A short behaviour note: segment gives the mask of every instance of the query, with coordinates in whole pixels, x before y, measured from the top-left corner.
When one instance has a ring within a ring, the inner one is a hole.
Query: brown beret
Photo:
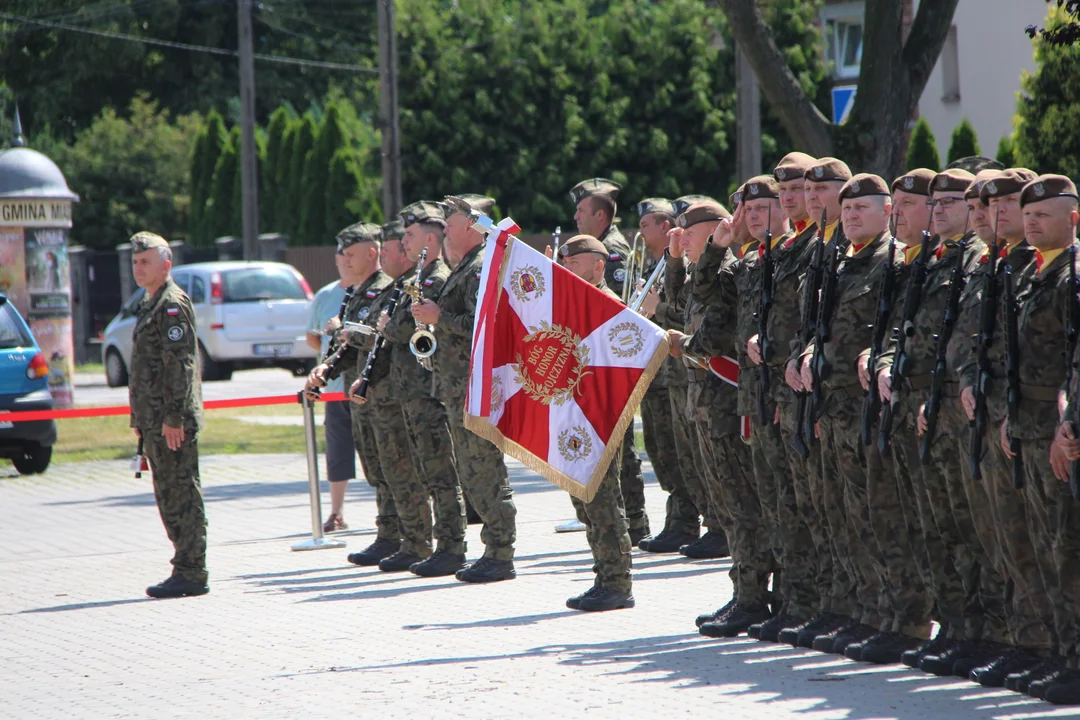
[[[745,190],[745,183],[738,187],[738,189],[729,196],[729,203],[734,208],[743,202],[743,198]]]
[[[980,190],[980,198],[985,204],[992,198],[997,198],[1021,192],[1024,186],[1038,177],[1033,171],[1025,168],[1011,168],[1007,170],[997,172],[989,178]]]
[[[338,233],[336,239],[339,253],[351,246],[363,242],[367,242],[380,243],[383,238],[383,228],[378,225],[370,223],[357,223],[347,227]]]
[[[483,214],[488,215],[495,204],[495,200],[489,197],[476,194],[463,194],[454,196],[446,196],[444,202],[446,210],[446,217],[455,212],[470,216],[473,211]]]
[[[803,178],[807,170],[818,161],[813,157],[801,152],[792,152],[783,157],[774,170],[773,175],[778,182],[783,182]]]
[[[731,218],[730,213],[720,204],[714,201],[702,201],[692,205],[677,218],[677,225],[682,228],[688,228],[700,223]]]
[[[417,223],[432,223],[445,226],[446,206],[440,202],[422,200],[408,205],[400,211],[399,216],[405,228]]]
[[[835,181],[846,182],[852,178],[852,174],[847,164],[840,160],[830,157],[820,159],[814,164],[807,168],[804,176],[814,182],[829,181]]]
[[[990,169],[980,171],[976,174],[974,179],[965,191],[964,200],[980,200],[980,195],[982,188],[989,179],[995,176],[1000,171]]]
[[[650,214],[660,214],[671,217],[675,217],[675,206],[672,201],[662,198],[650,198],[641,201],[636,208],[639,217],[643,217]]]
[[[1065,176],[1053,174],[1043,174],[1023,187],[1021,192],[1020,203],[1021,207],[1030,204],[1057,197],[1070,197],[1078,200],[1077,189],[1072,180]]]
[[[773,176],[767,175],[759,175],[745,182],[744,189],[743,200],[770,199],[775,199],[779,197],[779,184]]]
[[[890,190],[884,179],[877,175],[866,173],[859,173],[846,182],[839,193],[840,200],[874,196],[890,196]]]
[[[715,199],[709,196],[692,194],[679,197],[673,203],[675,216],[681,215],[690,205],[704,201],[717,202]]]
[[[559,249],[559,255],[562,257],[568,257],[586,253],[595,253],[606,258],[608,257],[608,251],[601,241],[590,235],[580,234],[569,238]]]
[[[924,168],[918,168],[894,180],[891,186],[891,191],[895,192],[899,190],[912,194],[929,196],[931,192],[931,186],[935,175],[934,171]]]
[[[943,170],[934,177],[932,185],[932,192],[966,192],[976,177],[965,169],[956,168]]]
[[[130,242],[134,254],[141,253],[154,248],[169,247],[168,242],[162,237],[154,233],[146,231],[141,231],[131,237]]]
[[[599,195],[609,197],[614,203],[622,186],[614,181],[604,178],[590,178],[579,183],[570,190],[570,195],[572,200],[576,204],[586,197]]]

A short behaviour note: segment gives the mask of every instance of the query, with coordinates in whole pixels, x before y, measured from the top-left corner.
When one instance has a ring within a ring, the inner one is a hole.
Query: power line
[[[121,33],[79,27],[7,14],[0,12],[0,19],[27,24],[121,40],[174,49],[232,57],[237,57],[239,52],[232,50],[142,37]],[[270,55],[255,53],[254,58],[260,61],[306,67],[314,67],[331,70],[338,70],[359,73],[378,74],[378,69],[356,65]]]

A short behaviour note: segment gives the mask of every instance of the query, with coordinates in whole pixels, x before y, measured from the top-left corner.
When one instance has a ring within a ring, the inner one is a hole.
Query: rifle
[[[849,243],[839,229],[825,252],[824,267],[821,283],[821,289],[815,333],[815,345],[811,360],[812,385],[810,391],[811,397],[804,430],[809,430],[809,437],[813,437],[814,424],[824,409],[824,394],[823,381],[830,377],[832,369],[825,356],[825,346],[831,339],[832,317],[835,307],[839,265]]]
[[[1076,245],[1072,244],[1069,249],[1070,260],[1068,305],[1067,312],[1067,355],[1066,386],[1071,393],[1076,350],[1080,333],[1080,290],[1076,273],[1075,265],[1077,258]],[[1080,500],[1080,459],[1071,462],[1069,486],[1075,500]],[[1074,427],[1080,427],[1080,405],[1075,397],[1072,397]]]
[[[380,352],[385,344],[385,337],[383,331],[378,331],[374,336],[374,345],[368,353],[365,364],[360,376],[360,381],[357,391],[353,393],[352,398],[358,398],[362,401],[366,400],[366,395],[370,382],[373,369]],[[403,293],[404,280],[402,276],[395,284],[385,309],[388,316],[393,316],[394,313]]]
[[[997,309],[998,282],[997,273],[999,251],[997,234],[998,228],[998,218],[995,213],[993,236],[989,249],[986,276],[980,308],[979,332],[973,339],[974,348],[976,355],[976,370],[977,374],[974,389],[975,406],[974,419],[970,424],[969,451],[969,469],[974,480],[982,479],[980,464],[983,451],[982,445],[987,427],[987,415],[986,398],[992,378],[989,355],[989,351],[993,343]]]
[[[903,308],[900,327],[893,329],[897,340],[896,352],[890,372],[891,394],[889,403],[882,409],[881,422],[878,439],[878,449],[881,454],[886,454],[889,450],[893,420],[899,410],[899,400],[902,378],[907,375],[912,361],[907,352],[907,343],[915,334],[914,320],[920,307],[926,276],[928,260],[932,238],[930,230],[933,222],[932,212],[927,228],[922,235],[919,255],[911,266]]]
[[[879,292],[868,363],[870,381],[864,397],[860,426],[860,440],[865,447],[872,443],[872,429],[881,409],[881,400],[876,375],[875,367],[884,350],[887,329],[891,314],[897,271],[893,261],[896,243],[895,230],[895,212],[890,221],[890,236],[888,254]]]
[[[1024,486],[1024,471],[1022,447],[1018,439],[1013,437],[1011,427],[1017,422],[1020,402],[1019,355],[1019,304],[1017,300],[1013,280],[1013,270],[1007,263],[1004,268],[1004,290],[1006,333],[1007,404],[1006,434],[1010,452],[1013,453],[1012,464],[1013,487],[1021,490]]]
[[[772,206],[770,201],[767,224],[762,253],[762,274],[759,311],[755,314],[758,321],[758,341],[761,358],[758,368],[759,382],[756,391],[756,397],[758,421],[762,427],[771,427],[776,440],[781,440],[780,427],[768,413],[768,398],[770,382],[769,361],[773,356],[773,349],[768,339],[768,319],[774,300],[774,264],[771,245],[772,241],[771,222]]]
[[[823,265],[824,237],[827,213],[823,211],[819,228],[818,237],[813,248],[813,253],[804,280],[800,331],[803,344],[808,344],[815,337],[817,312]],[[813,442],[813,418],[804,420],[807,413],[809,391],[798,391],[796,397],[791,445],[801,457],[808,458],[810,454],[808,443]]]
[[[931,456],[930,449],[936,433],[936,426],[947,375],[947,351],[959,312],[959,301],[967,283],[964,271],[964,259],[968,244],[966,240],[961,240],[958,253],[951,273],[945,307],[939,331],[933,338],[937,341],[930,393],[926,406],[927,429],[922,439],[920,451],[920,462],[924,465],[929,464]],[[965,238],[968,231],[965,226]]]

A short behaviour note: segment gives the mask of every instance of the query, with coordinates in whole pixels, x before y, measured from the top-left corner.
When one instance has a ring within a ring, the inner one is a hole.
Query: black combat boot
[[[846,656],[846,651],[850,646],[859,644],[877,635],[879,631],[875,627],[860,623],[842,632],[837,634],[830,653],[839,655]],[[853,651],[856,656],[854,659],[858,660],[859,656]]]
[[[712,622],[722,618],[735,604],[735,600],[733,599],[722,607],[712,612],[702,614],[696,617],[695,622],[697,627],[699,628],[704,624],[708,622]]]
[[[409,570],[416,575],[424,577],[436,577],[454,575],[465,566],[465,555],[452,553],[443,549],[437,549],[431,557],[410,566]]]
[[[1061,666],[1059,659],[1051,657],[1043,659],[1037,664],[1026,669],[1011,673],[1006,677],[1004,687],[1009,690],[1021,693],[1027,693],[1033,681],[1043,678],[1048,674],[1060,670]]]
[[[764,604],[757,606],[744,606],[736,602],[721,619],[702,624],[699,628],[699,633],[709,637],[721,637],[728,638],[735,637],[744,632],[752,625],[762,622],[769,618],[769,610]]]
[[[424,558],[414,553],[400,550],[384,558],[378,562],[379,569],[384,572],[402,572],[410,569],[411,566],[418,563],[424,559]]]
[[[850,618],[834,613],[824,611],[802,625],[791,628],[785,628],[780,631],[777,637],[779,643],[811,649],[815,638],[819,635],[831,632],[841,625],[847,622]]]
[[[978,668],[973,669],[969,674],[969,679],[987,688],[999,688],[1004,686],[1008,676],[1015,673],[1020,673],[1034,667],[1040,663],[1042,659],[1018,647],[1013,647],[1005,653],[997,657],[990,662]]]
[[[1073,669],[1069,669],[1061,673],[1056,680],[1047,686],[1041,697],[1049,703],[1057,705],[1075,705],[1080,704],[1080,671]]]
[[[680,547],[679,551],[682,555],[695,559],[716,559],[730,556],[730,548],[725,534],[719,530],[710,530],[695,541]]]
[[[798,617],[783,611],[758,625],[748,629],[748,635],[764,642],[778,642],[779,634],[784,630],[803,626],[806,622],[805,618]]]
[[[833,625],[831,630],[827,630],[820,633],[815,636],[812,641],[812,649],[819,652],[830,653],[836,640],[841,634],[854,628],[860,624],[852,618],[844,618],[842,623]],[[802,644],[800,636],[800,647]]]
[[[581,598],[577,610],[596,612],[627,608],[634,608],[635,600],[631,593],[618,590],[613,588],[602,587],[590,595]]]
[[[349,554],[347,558],[348,562],[360,566],[373,566],[378,565],[381,560],[392,555],[400,550],[400,540],[392,540],[384,538],[378,538],[376,541],[360,552]]]
[[[512,560],[499,560],[485,556],[456,572],[455,577],[460,581],[472,583],[488,583],[512,579],[516,578],[516,571]]]
[[[645,526],[638,528],[631,528],[628,530],[632,546],[637,547],[642,540],[650,535],[650,531],[647,523]]]
[[[638,544],[639,549],[652,553],[675,553],[683,546],[696,541],[699,537],[684,532],[674,531],[665,528],[660,534],[655,537],[644,538]]]
[[[957,642],[947,638],[947,631],[945,627],[941,626],[934,638],[920,647],[904,652],[900,661],[906,666],[917,669],[919,668],[919,663],[923,657],[938,654]]]
[[[892,664],[899,663],[904,652],[917,647],[922,644],[921,640],[895,632],[878,633],[878,635],[862,643],[859,655],[860,661],[876,664]],[[849,657],[847,653],[851,647],[844,653]]]
[[[1008,650],[1008,646],[1000,643],[986,642],[974,643],[972,648],[962,656],[955,658],[952,669],[955,676],[964,679],[968,679],[971,671],[988,663],[1004,654]]]
[[[583,593],[580,594],[567,599],[566,606],[571,609],[579,610],[581,601],[592,596],[601,590],[602,587],[598,578],[591,587]]]
[[[196,583],[177,573],[160,583],[146,588],[146,594],[151,598],[166,599],[205,595],[210,591],[207,583]]]

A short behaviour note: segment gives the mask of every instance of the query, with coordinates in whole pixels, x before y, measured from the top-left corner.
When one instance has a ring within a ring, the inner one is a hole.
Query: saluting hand
[[[668,249],[669,253],[672,258],[680,258],[684,255],[681,241],[684,233],[684,229],[679,227],[674,227],[667,231],[668,245]]]
[[[174,451],[178,450],[182,447],[185,436],[184,428],[174,428],[164,424],[162,426],[162,434],[165,439],[169,449]]]
[[[438,305],[429,299],[424,298],[418,303],[413,303],[411,309],[412,316],[417,321],[423,324],[430,325],[434,325],[438,323],[441,311]]]
[[[735,242],[735,227],[733,219],[722,219],[716,227],[711,238],[711,243],[723,248],[728,248]]]

